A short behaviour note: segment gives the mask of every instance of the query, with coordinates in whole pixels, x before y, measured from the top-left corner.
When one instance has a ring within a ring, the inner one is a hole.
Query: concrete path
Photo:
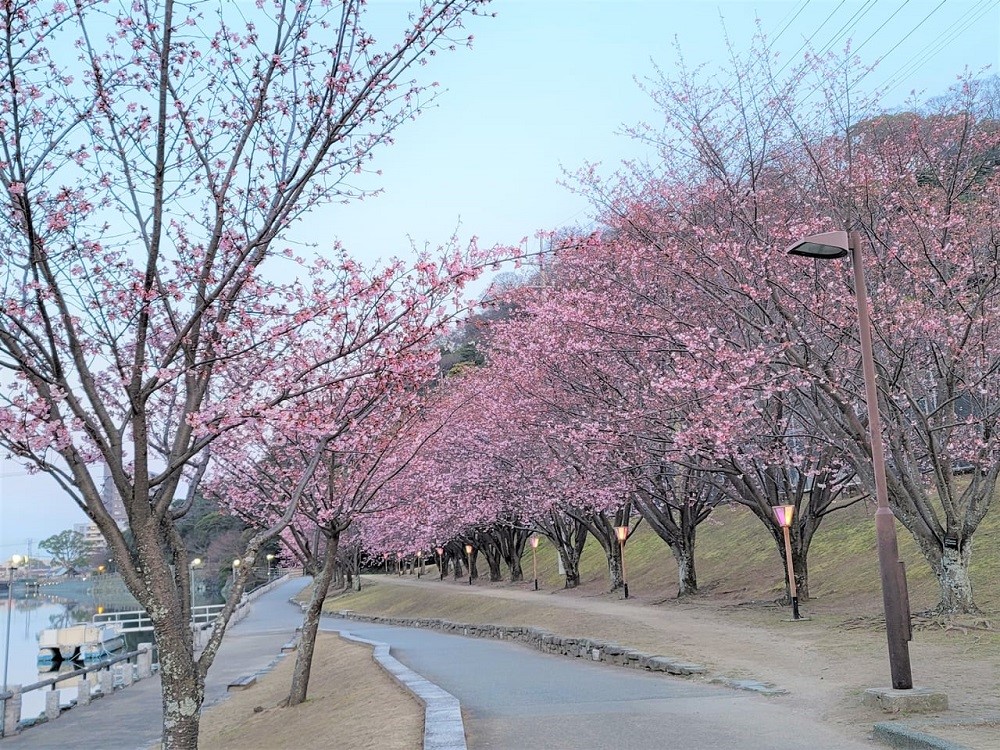
[[[75,707],[54,721],[25,730],[20,735],[0,740],[2,750],[45,750],[80,747],[108,750],[143,750],[157,744],[161,738],[162,715],[159,677],[155,676],[84,707]],[[282,645],[290,640],[302,620],[301,610],[287,601],[312,581],[307,578],[296,578],[281,584],[255,601],[246,617],[228,630],[207,679],[205,707],[225,697],[228,684],[236,677],[266,669],[278,656]]]
[[[424,630],[378,625],[337,618],[323,618],[323,630],[347,630],[365,638],[389,643],[393,655],[401,662],[461,700],[470,750],[507,750],[531,747],[572,750],[613,748],[617,750],[677,747],[705,750],[716,748],[751,750],[860,750],[874,745],[850,739],[811,718],[788,711],[781,698],[770,698],[686,680],[597,665],[581,660],[539,653],[516,644],[442,634]]]

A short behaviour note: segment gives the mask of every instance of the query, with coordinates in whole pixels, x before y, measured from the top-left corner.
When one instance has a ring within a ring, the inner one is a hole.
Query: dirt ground
[[[860,705],[865,688],[888,686],[889,674],[884,631],[879,615],[857,616],[857,612],[878,612],[879,607],[870,602],[848,608],[842,603],[815,599],[803,604],[804,621],[790,621],[790,611],[771,602],[743,602],[734,597],[707,596],[689,600],[651,600],[640,593],[627,600],[601,591],[599,584],[568,591],[531,591],[528,584],[482,584],[471,586],[437,580],[436,576],[374,576],[365,590],[327,601],[328,611],[347,609],[380,615],[436,617],[455,621],[534,625],[563,635],[602,638],[645,651],[701,663],[709,668],[709,675],[757,679],[787,689],[790,694],[774,698],[792,710],[808,712],[856,737],[868,736],[874,722],[904,719],[923,731],[960,743],[974,750],[997,750],[1000,746],[1000,634],[985,617],[947,623],[917,616],[910,651],[915,684],[946,692],[950,709],[940,716],[906,717],[888,715]]]
[[[344,641],[333,635],[320,635],[315,654],[307,702],[291,708],[279,706],[288,694],[294,656],[286,658],[248,690],[231,693],[226,700],[207,709],[202,716],[199,747],[204,750],[416,750],[422,746],[423,728],[423,707],[374,663],[369,647]]]

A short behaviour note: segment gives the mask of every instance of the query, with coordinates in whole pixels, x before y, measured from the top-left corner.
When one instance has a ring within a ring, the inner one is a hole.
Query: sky
[[[913,91],[939,95],[964,71],[995,73],[1000,62],[1000,12],[998,0],[841,0],[714,2],[694,0],[493,0],[496,18],[470,20],[466,30],[474,35],[473,47],[437,56],[424,71],[440,84],[440,97],[414,122],[406,123],[396,135],[396,144],[376,155],[375,166],[382,174],[361,177],[363,188],[382,188],[378,196],[313,212],[300,230],[301,238],[324,246],[338,238],[351,253],[367,261],[408,253],[411,245],[437,247],[456,232],[463,242],[475,235],[481,244],[517,244],[541,231],[588,225],[593,218],[588,199],[564,187],[572,173],[587,163],[599,163],[602,173],[611,174],[624,159],[644,156],[643,149],[621,133],[628,125],[656,121],[656,109],[637,83],[652,74],[656,64],[669,76],[676,62],[675,41],[689,67],[702,62],[724,67],[726,36],[739,49],[747,45],[758,18],[775,51],[789,58],[801,55],[807,41],[813,49],[842,49],[849,37],[865,62],[882,61],[869,78],[872,88],[891,82],[884,99],[886,108],[900,107]],[[87,519],[55,484],[4,459],[0,472],[0,558],[36,552],[40,540]],[[414,6],[401,0],[370,0],[374,13]]]

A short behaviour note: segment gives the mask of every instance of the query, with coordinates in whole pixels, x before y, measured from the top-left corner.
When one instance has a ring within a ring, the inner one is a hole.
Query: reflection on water
[[[129,611],[140,609],[135,599],[131,596],[118,576],[106,575],[40,587],[36,593],[15,585],[9,636],[7,630],[7,605],[6,590],[0,598],[0,645],[9,643],[8,668],[8,684],[27,685],[80,667],[79,663],[67,662],[51,665],[51,671],[42,671],[37,662],[39,635],[43,629],[62,628],[90,621],[99,612]],[[35,690],[23,696],[22,719],[35,718],[44,712],[45,691]],[[65,706],[76,698],[78,678],[59,683],[60,703]],[[154,641],[152,632],[126,633],[126,649],[133,652],[140,643]],[[202,588],[195,604],[217,603],[218,598]]]

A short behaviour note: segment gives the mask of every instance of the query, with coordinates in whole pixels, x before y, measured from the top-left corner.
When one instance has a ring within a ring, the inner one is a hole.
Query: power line
[[[786,19],[791,14],[791,18],[788,20],[777,34],[771,38],[771,46],[775,43],[806,8],[808,4],[808,0],[800,0],[797,11],[794,7],[785,17]],[[784,21],[784,17],[779,23],[779,25]]]
[[[880,87],[890,91],[897,86],[907,77],[913,74],[932,59],[969,28],[997,6],[1000,0],[981,0],[975,6],[957,19],[936,38],[934,42],[925,46],[917,55],[913,56],[881,83]]]

